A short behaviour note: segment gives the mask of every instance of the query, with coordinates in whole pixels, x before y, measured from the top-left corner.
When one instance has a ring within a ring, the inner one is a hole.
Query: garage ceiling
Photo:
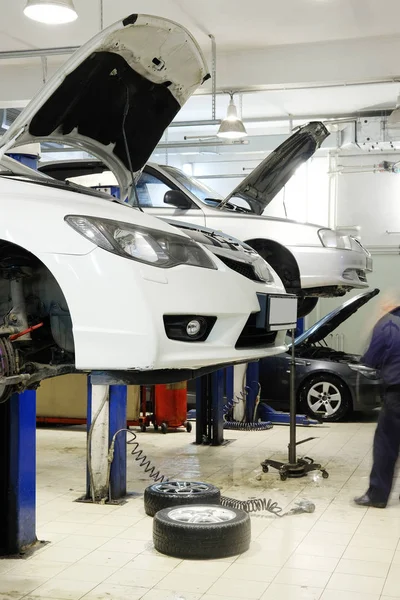
[[[217,47],[217,87],[220,92],[229,90],[242,91],[243,119],[278,119],[276,123],[246,123],[250,144],[253,137],[288,131],[288,122],[281,121],[289,115],[308,116],[337,115],[394,108],[400,89],[400,0],[279,0],[152,0],[104,0],[104,27],[132,12],[155,14],[170,18],[185,25],[195,36],[205,52],[211,66],[209,33],[215,36]],[[0,29],[0,51],[39,49],[81,45],[100,30],[100,0],[74,0],[79,17],[73,24],[55,27],[29,21],[23,14],[24,0],[2,0],[4,7]],[[0,108],[24,106],[43,84],[43,69],[40,59],[25,58],[16,60],[0,60]],[[177,117],[178,122],[211,119],[211,87],[206,85],[199,95],[192,98]],[[182,140],[185,135],[208,135],[216,133],[215,127],[170,128],[168,140]],[[216,116],[219,120],[225,115],[228,98],[226,94],[218,94]],[[48,59],[49,76],[65,60],[67,56],[57,56]]]
[[[212,32],[218,41],[219,48],[224,50],[262,48],[273,45],[299,44],[395,35],[399,34],[400,12],[400,3],[396,0],[271,0],[164,0],[104,0],[104,20],[105,26],[133,12],[155,14],[173,19],[189,27],[203,45],[207,46],[207,35]],[[22,13],[26,0],[3,0],[2,4],[7,4],[7,12],[3,11],[2,26],[0,33],[0,50],[69,45],[80,45],[98,30],[100,20],[98,0],[74,0],[80,18],[71,25],[53,28],[30,22]]]

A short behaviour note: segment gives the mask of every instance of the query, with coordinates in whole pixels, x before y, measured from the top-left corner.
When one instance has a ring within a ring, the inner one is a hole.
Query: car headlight
[[[273,275],[268,267],[268,265],[264,259],[260,255],[253,263],[255,272],[258,278],[262,281],[269,283],[273,283],[274,279]]]
[[[218,269],[200,245],[186,237],[118,221],[93,217],[74,215],[68,215],[64,219],[71,227],[100,248],[123,257],[162,268],[170,268],[182,264],[212,269]]]
[[[342,235],[338,233],[331,229],[322,229],[317,232],[322,243],[324,247],[343,249],[352,250],[352,245],[351,240],[349,236]]]
[[[365,377],[369,379],[373,379],[374,380],[379,379],[379,373],[376,369],[360,364],[348,364],[348,365],[350,369],[359,373]]]

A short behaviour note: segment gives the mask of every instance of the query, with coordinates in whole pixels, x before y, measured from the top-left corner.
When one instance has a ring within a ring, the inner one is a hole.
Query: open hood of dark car
[[[103,30],[74,53],[71,57],[43,87],[22,112],[0,140],[0,156],[21,145],[38,142],[48,142],[77,147],[102,160],[113,173],[119,182],[122,200],[130,197],[133,183],[174,117],[187,100],[208,76],[206,64],[198,44],[185,28],[167,19],[146,15],[133,14]]]
[[[305,343],[312,344],[322,341],[326,336],[330,334],[360,308],[368,302],[381,291],[378,289],[372,289],[364,292],[348,300],[342,305],[336,308],[316,323],[309,329],[301,335],[296,338],[295,343],[295,347]]]
[[[261,215],[266,207],[282,189],[300,166],[310,159],[323,142],[330,134],[322,122],[312,122],[300,128],[279,146],[234,189],[218,208],[222,208],[234,197],[240,197],[247,201],[251,207],[253,213]]]

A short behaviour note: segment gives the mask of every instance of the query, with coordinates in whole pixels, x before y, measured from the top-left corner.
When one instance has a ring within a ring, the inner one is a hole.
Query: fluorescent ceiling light
[[[62,24],[71,22],[77,19],[78,15],[76,11],[72,0],[28,0],[23,13],[29,18],[36,21],[47,24]]]
[[[237,114],[237,109],[234,103],[233,96],[231,94],[230,104],[229,102],[226,118],[222,121],[217,134],[218,137],[228,139],[240,139],[248,135],[244,125],[242,121]]]

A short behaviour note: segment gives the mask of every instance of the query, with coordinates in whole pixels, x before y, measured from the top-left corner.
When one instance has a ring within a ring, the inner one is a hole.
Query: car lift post
[[[9,399],[0,405],[0,556],[9,556],[22,554],[31,548],[37,542],[36,533],[36,390],[28,390],[20,394],[15,394]]]
[[[214,446],[218,446],[224,444],[223,431],[223,409],[224,389],[225,369],[220,369],[213,373],[199,377],[196,381],[196,444],[210,444]]]
[[[127,406],[127,387],[123,385],[111,385],[102,383],[102,378],[95,373],[88,377],[87,414],[88,449],[87,456],[87,489],[84,501],[100,502],[106,500],[112,502],[117,502],[126,496],[127,490],[127,463],[126,440]],[[109,456],[110,447],[115,435],[115,443],[113,457]],[[108,482],[109,461],[112,457],[110,477]]]

